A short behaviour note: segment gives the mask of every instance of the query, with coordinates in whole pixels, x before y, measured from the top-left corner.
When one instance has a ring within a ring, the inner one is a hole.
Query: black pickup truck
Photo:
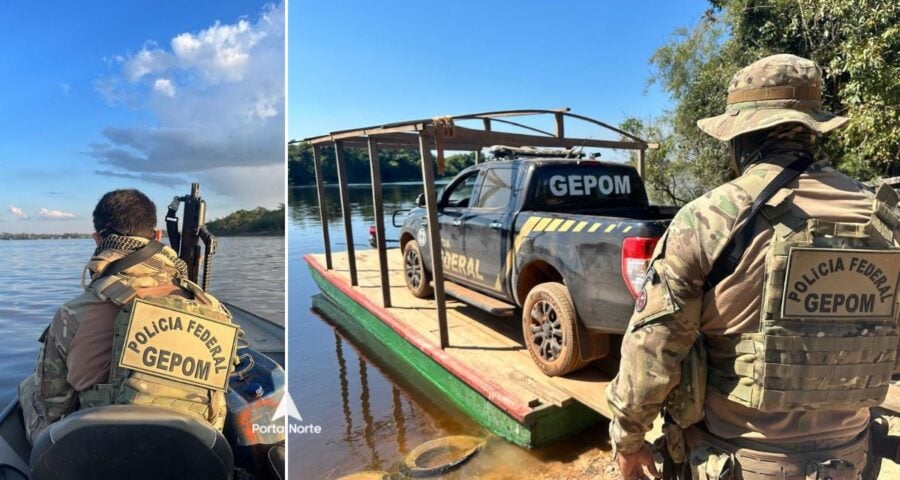
[[[514,315],[520,307],[525,342],[534,361],[547,375],[563,375],[609,353],[609,335],[624,333],[654,248],[677,208],[650,206],[641,177],[628,165],[585,159],[523,158],[478,164],[463,171],[437,195],[443,268],[447,294],[496,315]],[[424,198],[420,196],[419,207],[409,212],[402,226],[400,239],[406,284],[415,296],[424,298],[433,295]]]

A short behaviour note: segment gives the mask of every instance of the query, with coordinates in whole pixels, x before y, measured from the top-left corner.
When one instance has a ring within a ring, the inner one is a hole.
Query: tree
[[[658,49],[650,60],[657,70],[649,82],[659,84],[676,102],[675,109],[654,122],[668,127],[672,142],[667,153],[673,168],[682,168],[706,188],[716,186],[730,175],[724,144],[706,135],[696,127],[696,120],[721,113],[725,110],[728,83],[732,75],[742,67],[765,56],[778,53],[790,53],[815,60],[824,70],[824,109],[850,117],[849,125],[823,138],[817,147],[832,158],[837,168],[864,181],[876,176],[899,174],[900,167],[896,161],[900,148],[900,3],[892,0],[710,0],[711,8],[694,28],[676,30],[669,42]]]
[[[645,173],[644,180],[651,203],[666,205],[682,205],[703,194],[710,177],[699,162],[692,162],[686,156],[675,154],[675,136],[671,134],[671,129],[665,118],[653,119],[645,122],[635,118],[628,118],[618,127],[623,130],[641,138],[658,140],[659,149],[647,150],[645,161]],[[638,152],[630,151],[631,164],[636,165]]]

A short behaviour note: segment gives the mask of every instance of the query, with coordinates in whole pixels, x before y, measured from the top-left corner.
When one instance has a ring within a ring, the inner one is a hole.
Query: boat
[[[284,439],[284,429],[252,427],[273,424],[272,417],[285,391],[284,356],[284,327],[234,305],[226,303],[235,323],[241,326],[245,333],[237,351],[241,361],[231,376],[227,398],[228,413],[224,431],[220,433],[211,426],[184,414],[159,408],[133,405],[118,405],[81,410],[53,424],[33,448],[26,439],[21,409],[17,397],[0,412],[0,480],[116,478],[152,479],[165,478],[221,478],[272,480],[280,478],[272,469],[279,462],[283,473],[284,450],[269,448]]]

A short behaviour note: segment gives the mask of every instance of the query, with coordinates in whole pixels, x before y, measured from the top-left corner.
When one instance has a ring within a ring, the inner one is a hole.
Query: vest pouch
[[[704,416],[704,406],[707,382],[707,360],[703,337],[699,335],[681,366],[681,380],[669,394],[666,400],[666,411],[679,426],[686,428],[702,420]]]
[[[717,449],[706,443],[701,443],[692,449],[689,462],[691,474],[693,480],[730,480],[735,479],[735,462],[734,455]]]
[[[847,461],[838,459],[830,459],[826,461],[811,463],[808,469],[807,480],[857,480],[859,477],[859,473],[856,467],[851,463]]]

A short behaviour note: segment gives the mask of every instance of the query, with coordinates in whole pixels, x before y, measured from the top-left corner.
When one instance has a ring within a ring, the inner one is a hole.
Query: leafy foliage
[[[418,150],[380,150],[378,155],[381,169],[382,182],[420,181],[422,177]],[[306,142],[289,145],[288,175],[291,186],[315,185],[315,180],[312,147]],[[345,148],[345,166],[347,173],[348,183],[369,183],[371,179],[368,152],[362,148]],[[460,171],[474,163],[474,154],[470,153],[446,155],[444,177],[453,177]],[[326,183],[337,183],[336,165],[333,148],[322,148],[322,169]]]
[[[719,114],[725,110],[728,81],[737,70],[765,56],[780,53],[790,53],[815,60],[824,70],[824,109],[850,117],[848,126],[825,136],[819,144],[820,150],[830,156],[838,168],[864,181],[876,176],[897,175],[900,167],[896,161],[900,148],[900,4],[893,0],[711,0],[709,12],[694,28],[676,30],[668,43],[660,47],[649,60],[656,70],[649,83],[658,84],[670,94],[676,105],[672,111],[646,123],[631,118],[622,125],[645,138],[658,138],[654,134],[666,134],[662,150],[650,153],[648,182],[652,191],[674,200],[692,198],[693,193],[718,185],[731,174],[724,144],[704,134],[695,124],[698,119]],[[672,177],[688,181],[688,185],[670,188]],[[664,160],[653,158],[665,154]]]
[[[271,210],[261,207],[251,210],[241,210],[232,213],[223,218],[208,222],[207,226],[212,234],[223,236],[258,235],[284,235],[285,215],[284,204],[281,204],[277,210]]]

